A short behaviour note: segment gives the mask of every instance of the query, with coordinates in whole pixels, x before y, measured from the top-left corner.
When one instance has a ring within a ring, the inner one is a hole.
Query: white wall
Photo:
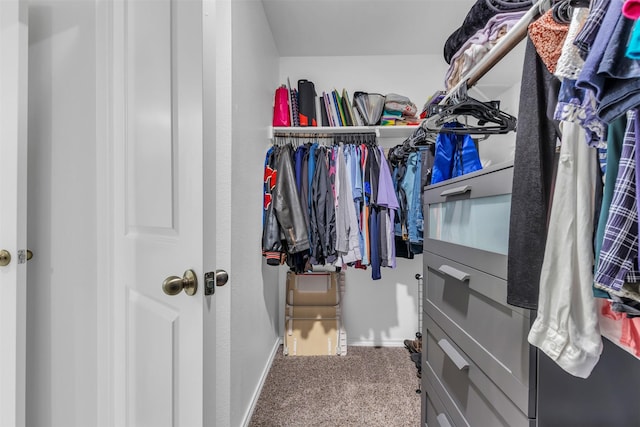
[[[262,211],[262,174],[267,143],[267,127],[271,122],[271,111],[278,70],[277,53],[264,13],[262,3],[257,1],[232,2],[232,39],[233,47],[232,70],[232,133],[232,199],[231,320],[231,420],[231,426],[241,425],[256,395],[258,385],[268,369],[268,365],[279,341],[278,322],[279,303],[278,298],[278,269],[266,266],[261,255]]]
[[[96,113],[95,20],[94,1],[31,0],[29,4],[29,74],[28,245],[35,255],[28,265],[27,337],[27,377],[26,422],[28,426],[59,427],[96,425],[97,391],[96,313],[97,309],[96,164]]]

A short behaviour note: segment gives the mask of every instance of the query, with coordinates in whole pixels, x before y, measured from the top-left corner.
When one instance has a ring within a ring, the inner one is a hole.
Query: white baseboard
[[[275,342],[267,364],[266,364],[264,369],[261,375],[260,380],[252,397],[250,405],[245,415],[242,425],[246,427],[248,426],[254,411],[261,392],[265,382],[270,369],[276,356],[282,341],[280,337],[278,337]]]
[[[385,340],[380,342],[369,340],[348,341],[347,345],[350,346],[374,347],[404,347],[404,340],[400,341],[401,340]]]

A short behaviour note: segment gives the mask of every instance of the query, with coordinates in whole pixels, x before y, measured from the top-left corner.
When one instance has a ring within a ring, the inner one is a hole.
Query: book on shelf
[[[320,100],[323,98],[319,96],[315,96],[313,100],[316,106],[316,114],[317,118],[318,126],[327,126],[326,115],[327,114],[322,111],[322,107],[324,103]]]
[[[317,111],[319,112],[318,116],[319,120],[318,122],[318,126],[330,126],[330,124],[327,113],[326,106],[324,100],[324,93],[323,91],[323,96],[318,96],[316,99],[317,104],[316,105]]]
[[[345,89],[343,89],[341,97],[341,102],[342,110],[344,114],[345,121],[347,126],[354,126],[354,123],[348,107],[348,98],[347,93]]]
[[[342,97],[345,101],[346,109],[352,126],[358,126],[358,124],[355,117],[350,99],[346,90],[347,89],[343,89]]]
[[[344,113],[342,106],[342,101],[341,97],[339,93],[335,88],[333,92],[335,97],[336,102],[338,114],[340,117],[340,121],[342,126],[348,126]]]
[[[330,99],[330,95],[325,92],[323,92],[323,98],[326,114],[327,112],[328,126],[334,127],[338,125],[335,122],[335,118],[333,109],[332,105],[333,105],[332,101]]]
[[[330,93],[330,94],[332,102],[332,106],[334,113],[334,121],[337,127],[338,126],[344,126],[340,113],[340,111],[336,92],[335,90]]]

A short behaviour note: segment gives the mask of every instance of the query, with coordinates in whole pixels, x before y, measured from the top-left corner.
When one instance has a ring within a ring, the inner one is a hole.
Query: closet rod
[[[298,138],[336,138],[358,136],[362,135],[369,136],[367,135],[376,136],[376,132],[358,132],[326,133],[318,133],[310,132],[305,133],[295,132],[290,133],[284,132],[274,132],[272,137]]]
[[[459,91],[462,86],[466,84],[466,88],[471,88],[508,53],[525,38],[529,24],[551,6],[549,0],[538,0],[522,17],[511,29],[505,36],[501,38],[485,57],[484,57],[451,89],[439,104],[444,105],[453,96]]]
[[[362,126],[342,126],[336,127],[328,126],[306,127],[277,127],[269,126],[268,131],[268,138],[272,140],[274,136],[290,136],[313,133],[314,135],[323,134],[327,134],[334,135],[338,133],[342,134],[361,133],[375,133],[376,137],[380,137],[380,127]]]

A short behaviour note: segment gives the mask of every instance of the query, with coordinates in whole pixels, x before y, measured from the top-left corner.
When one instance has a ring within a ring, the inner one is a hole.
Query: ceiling
[[[330,56],[442,54],[444,44],[449,35],[460,26],[475,0],[262,0],[266,14],[280,56]]]

